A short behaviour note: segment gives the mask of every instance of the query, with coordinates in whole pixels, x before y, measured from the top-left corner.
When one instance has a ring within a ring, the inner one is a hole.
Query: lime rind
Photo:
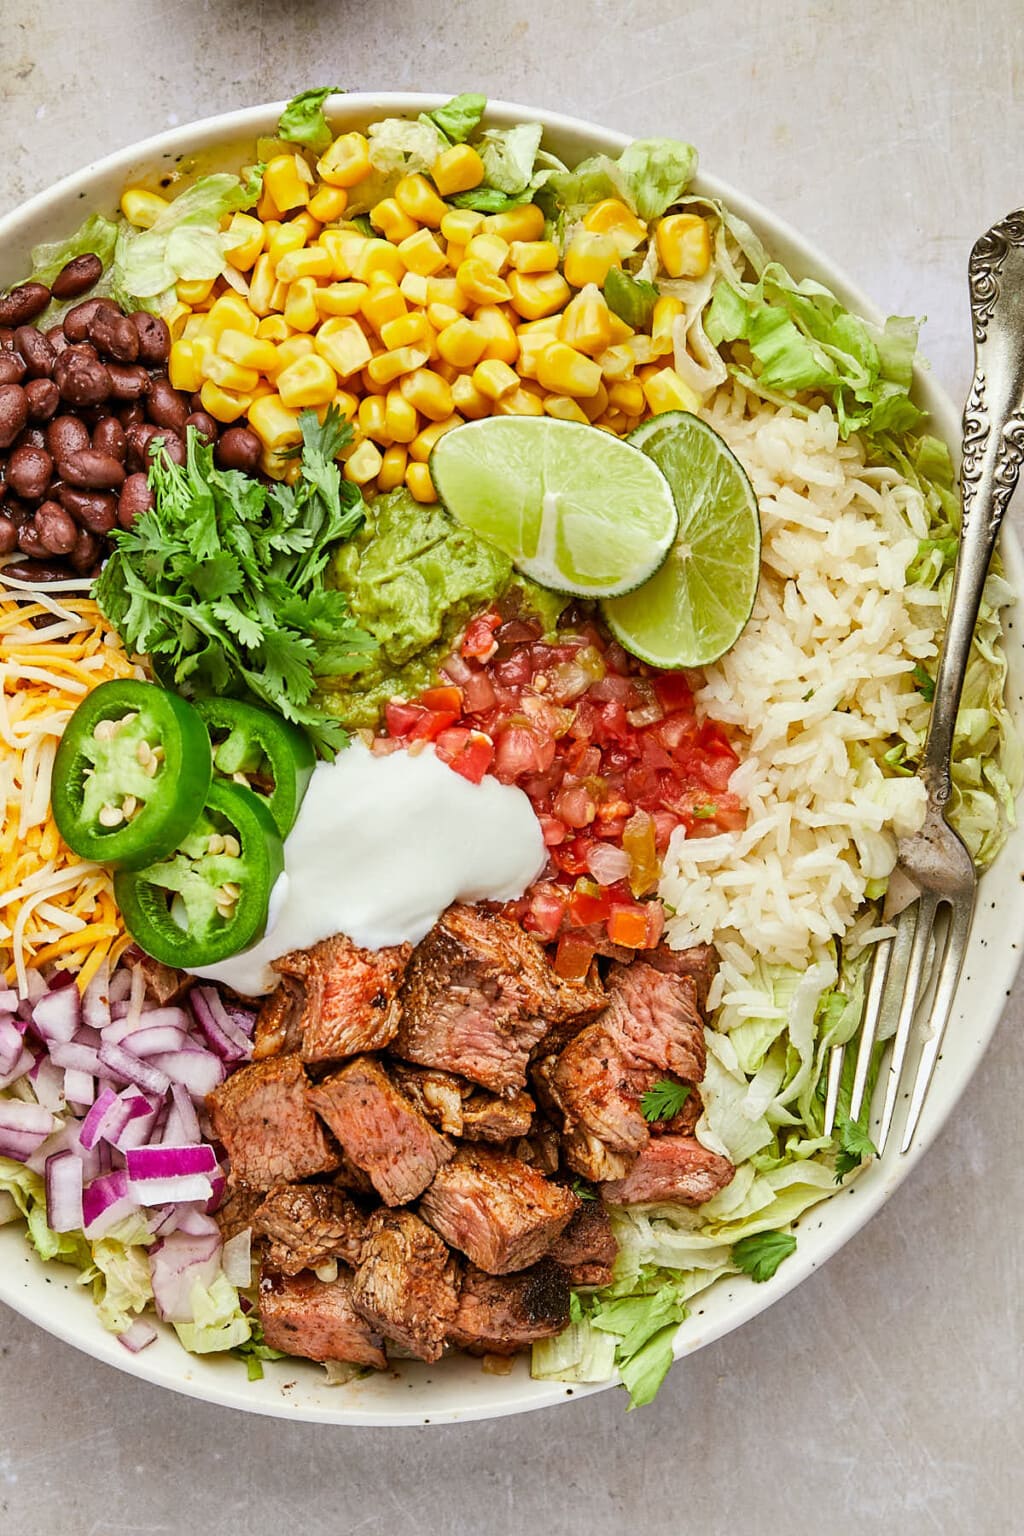
[[[428,463],[436,492],[454,518],[510,556],[520,573],[553,590],[594,599],[624,594],[644,584],[663,562],[675,539],[678,517],[671,487],[654,460],[624,441],[590,426],[546,417],[497,417],[464,424],[439,438]]]
[[[602,603],[602,615],[616,639],[639,659],[665,670],[709,665],[730,649],[740,636],[754,608],[760,571],[760,522],[755,493],[744,470],[721,437],[703,420],[684,411],[655,415],[636,429],[628,440],[656,462],[671,485],[680,521],[673,548],[657,572],[638,590]]]

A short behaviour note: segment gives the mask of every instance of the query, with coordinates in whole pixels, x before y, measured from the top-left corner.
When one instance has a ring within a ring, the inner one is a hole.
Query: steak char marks
[[[342,1189],[329,1185],[310,1184],[306,1185],[280,1185],[268,1193],[256,1211],[252,1222],[254,1235],[266,1240],[266,1264],[270,1270],[291,1276],[304,1269],[316,1269],[335,1258],[354,1266],[359,1260],[367,1218],[355,1203]]]
[[[401,1010],[397,994],[412,948],[407,944],[370,952],[358,947],[342,934],[320,942],[308,950],[291,953],[274,962],[273,968],[285,977],[298,979],[304,986],[304,1005],[294,1026],[301,1038],[300,1054],[305,1062],[316,1063],[388,1047],[398,1028]]]
[[[503,1275],[529,1267],[547,1253],[581,1203],[569,1188],[550,1182],[529,1165],[508,1153],[481,1146],[462,1146],[449,1164],[442,1168],[420,1201],[420,1213],[451,1246],[466,1254],[475,1265],[492,1275]]]
[[[543,1259],[533,1267],[509,1276],[492,1276],[468,1264],[463,1280],[456,1314],[449,1328],[448,1341],[474,1355],[513,1355],[539,1339],[553,1336],[562,1331],[569,1321],[570,1288],[566,1271],[551,1259]]]
[[[276,1274],[266,1270],[261,1279],[259,1294],[259,1313],[265,1341],[272,1349],[318,1361],[343,1361],[385,1369],[387,1364],[383,1337],[353,1306],[354,1283],[351,1274],[342,1274],[332,1281],[323,1282],[307,1271],[292,1277]]]
[[[395,1085],[376,1059],[361,1055],[308,1091],[307,1099],[328,1124],[350,1160],[367,1174],[378,1194],[388,1206],[403,1205],[421,1195],[439,1168],[452,1157],[454,1148],[446,1138],[438,1134],[410,1100]]]

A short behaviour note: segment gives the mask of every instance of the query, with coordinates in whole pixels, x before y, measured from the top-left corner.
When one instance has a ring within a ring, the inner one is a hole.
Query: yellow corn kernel
[[[269,394],[257,399],[250,409],[249,424],[269,452],[276,452],[301,442],[302,438],[297,411],[288,408],[277,394]]]
[[[486,220],[488,231],[508,241],[529,242],[541,240],[544,234],[545,222],[543,212],[536,204],[526,203],[490,217]]]
[[[420,369],[430,359],[426,347],[411,345],[380,353],[370,359],[366,366],[366,375],[372,387],[384,392],[391,383]]]
[[[524,387],[519,388],[503,397],[495,403],[494,410],[496,415],[519,415],[540,416],[544,414],[543,402],[541,397]]]
[[[225,260],[238,271],[250,271],[263,248],[265,236],[265,225],[252,215],[236,212],[233,216],[226,232]]]
[[[189,313],[181,332],[181,337],[186,340],[192,341],[202,334],[202,328],[206,318],[205,312]]]
[[[408,489],[416,501],[425,504],[437,501],[436,494],[427,463],[414,462],[407,465],[405,476],[405,482]],[[459,149],[465,146],[454,146]]]
[[[210,337],[215,342],[224,330],[230,328],[240,330],[249,335],[254,335],[259,321],[244,298],[233,292],[228,292],[217,298],[203,319],[202,334]]]
[[[627,416],[639,416],[644,412],[645,396],[641,381],[634,379],[628,381],[612,382],[608,388],[609,405]]]
[[[432,232],[424,227],[400,241],[398,249],[408,271],[426,278],[436,275],[447,265],[447,260]]]
[[[190,307],[177,299],[174,304],[162,315],[168,327],[172,340],[178,340],[183,334],[185,325],[192,315]]]
[[[611,344],[615,346],[625,343],[635,334],[631,326],[612,311],[610,311]]]
[[[216,337],[200,331],[191,338],[195,365],[201,377],[206,378],[208,361],[214,355],[216,347]]]
[[[341,379],[346,379],[360,370],[370,361],[372,354],[370,343],[355,318],[345,317],[332,317],[321,324],[313,339],[316,351]]]
[[[463,424],[463,418],[455,413],[439,422],[433,422],[419,433],[408,446],[409,458],[417,462],[426,463],[435,444],[440,438],[455,427]]]
[[[434,339],[433,332],[425,315],[421,312],[403,314],[382,324],[379,330],[381,340],[387,350],[393,350],[407,345],[418,344],[429,349]]]
[[[227,390],[211,379],[207,379],[201,386],[200,393],[202,408],[218,421],[225,424],[236,421],[250,411],[254,403],[253,397],[246,394],[239,395]]]
[[[445,249],[446,264],[454,270],[458,268],[465,256],[467,246],[459,242],[448,241]]]
[[[294,485],[301,473],[301,466],[297,457],[287,453],[278,454],[264,449],[260,457],[259,466],[262,472],[272,479]]]
[[[470,302],[476,304],[489,304],[503,302],[511,298],[511,291],[508,284],[489,266],[480,260],[466,259],[459,264],[456,273],[456,281],[460,289]]]
[[[191,393],[198,391],[202,382],[195,355],[193,341],[181,339],[172,344],[168,360],[168,377],[173,388]]]
[[[337,387],[337,380],[334,370],[323,355],[311,354],[297,359],[279,372],[275,381],[278,393],[285,406],[292,410],[332,403]]]
[[[216,344],[216,350],[219,355],[243,368],[252,369],[262,373],[272,373],[278,365],[277,349],[270,341],[260,339],[239,329],[229,327],[221,332]]]
[[[120,208],[126,220],[136,228],[149,229],[170,206],[169,201],[155,193],[140,188],[129,188],[121,195]]]
[[[424,176],[417,174],[401,178],[395,188],[394,199],[402,211],[410,218],[433,229],[439,228],[448,211],[445,204]]]
[[[402,394],[400,389],[396,387],[389,389],[385,397],[385,425],[390,441],[399,444],[409,444],[417,435],[419,428],[419,418],[416,409]]]
[[[370,173],[369,144],[365,136],[357,132],[350,132],[337,137],[317,163],[317,171],[322,180],[332,186],[350,188],[366,177]]]
[[[453,403],[451,387],[440,375],[426,368],[421,367],[402,376],[400,387],[402,394],[420,413],[432,421],[441,421],[453,413]]]
[[[279,210],[285,212],[295,208],[304,208],[308,202],[312,177],[304,158],[294,153],[285,153],[274,157],[264,166],[263,185]]]
[[[334,316],[353,316],[361,311],[362,304],[369,292],[367,285],[350,281],[334,282],[316,290],[315,301],[321,315]]]
[[[540,356],[552,342],[558,339],[558,317],[552,317],[552,322],[535,322],[550,327],[553,322],[554,329],[547,328],[542,331],[524,327],[517,333],[519,351],[515,366],[521,378],[533,379],[537,377],[537,368]]]
[[[581,399],[578,403],[590,422],[595,422],[608,408],[608,392],[602,381],[594,396]]]
[[[267,238],[266,249],[275,270],[285,257],[302,249],[305,244],[305,233],[300,225],[293,221],[278,226]]]
[[[676,214],[661,218],[655,230],[656,246],[661,263],[670,277],[699,278],[706,273],[710,264],[710,234],[706,220],[697,215],[687,214]]]
[[[595,361],[563,342],[557,341],[549,344],[539,356],[537,366],[537,380],[545,391],[563,393],[576,398],[593,397],[601,386],[601,369]]]
[[[482,305],[475,310],[472,323],[485,337],[486,345],[483,355],[484,359],[496,359],[508,364],[516,363],[519,353],[519,345],[516,331],[503,309],[495,305]]]
[[[345,188],[322,184],[309,199],[308,210],[313,217],[322,223],[329,223],[342,217],[347,207],[348,195]]]
[[[265,184],[263,183],[255,211],[261,222],[267,223],[281,219],[281,211],[276,205]]]
[[[467,296],[463,293],[454,277],[433,277],[427,279],[428,304],[441,303],[447,305],[464,314],[470,306]]]
[[[579,232],[571,241],[565,253],[563,268],[566,281],[575,288],[582,288],[591,283],[601,287],[605,281],[611,267],[621,267],[622,255],[611,236],[591,233],[585,230]]]
[[[464,209],[447,209],[440,223],[441,234],[448,242],[464,245],[483,230],[485,223],[485,216],[476,210]]]
[[[618,382],[630,379],[634,373],[635,361],[633,354],[627,346],[621,344],[611,346],[597,355],[596,359],[606,380]]]
[[[351,391],[339,391],[335,394],[333,403],[343,418],[354,423],[360,401],[358,396]]]
[[[278,355],[277,362],[279,369],[286,367],[299,358],[311,355],[316,351],[312,335],[302,333],[296,333],[289,336],[278,345],[277,351]]]
[[[432,369],[446,382],[451,385],[460,374],[460,369],[454,365],[436,355],[431,359]]]
[[[465,257],[470,260],[479,261],[496,273],[500,275],[508,265],[510,249],[509,244],[499,236],[489,233],[484,233],[472,237],[466,246]]]
[[[273,343],[284,342],[292,334],[290,328],[282,315],[273,314],[265,317],[259,321],[256,334],[259,339]]]
[[[398,286],[402,294],[409,302],[421,307],[427,307],[428,279],[425,275],[411,270],[406,272]]]
[[[403,484],[408,460],[407,450],[402,444],[396,443],[388,447],[382,457],[382,462],[377,477],[378,491],[385,492],[395,489]]]
[[[386,396],[391,381],[390,377],[381,377],[388,370],[380,365],[380,360],[391,355],[378,348],[374,350],[372,361],[378,361],[377,376],[371,375],[368,364],[357,378],[353,377],[350,381],[353,388],[364,393]],[[423,349],[405,349],[413,352],[417,360],[422,357],[427,362]]]
[[[352,267],[351,275],[360,281],[369,282],[375,273],[380,273],[389,276],[397,286],[406,269],[402,258],[396,246],[384,239],[365,239]]]
[[[545,397],[543,401],[544,412],[556,419],[573,421],[583,424],[588,424],[589,418],[574,399],[564,395],[552,394]]]
[[[317,239],[322,231],[320,223],[314,218],[307,208],[289,220],[290,226],[302,230],[306,243],[312,243]]]
[[[329,252],[321,246],[311,246],[294,250],[286,254],[277,262],[276,273],[278,279],[287,283],[292,283],[301,278],[326,278],[333,275],[333,263]]]
[[[479,154],[468,144],[457,144],[442,152],[431,168],[431,176],[438,191],[445,198],[476,187],[484,180],[485,169]]]
[[[428,303],[426,311],[428,320],[435,331],[440,331],[454,324],[463,317],[458,310],[451,306],[443,303]]]
[[[487,338],[482,331],[474,322],[460,316],[453,322],[437,334],[437,348],[440,358],[445,362],[457,368],[470,368],[476,365],[484,355],[487,345]]]
[[[419,224],[405,213],[394,198],[386,198],[374,205],[369,212],[369,218],[373,227],[392,243],[397,244],[418,230]]]
[[[367,439],[354,448],[345,462],[343,469],[343,475],[345,479],[358,485],[365,485],[376,477],[382,465],[383,457],[378,447]]]
[[[365,436],[387,446],[391,441],[386,424],[386,397],[374,394],[364,396],[358,406],[356,418],[359,429]]]
[[[529,274],[557,270],[559,258],[558,248],[554,241],[538,240],[536,241],[514,241],[509,248],[509,263],[514,270]]]
[[[243,367],[212,349],[202,359],[200,366],[204,376],[220,386],[237,394],[248,394],[259,384],[259,374],[255,369]]]
[[[496,359],[490,359],[480,363],[473,369],[472,380],[478,390],[491,400],[498,400],[511,393],[519,387],[520,381],[515,371],[506,363]]]
[[[561,273],[554,271],[532,275],[513,271],[509,273],[508,282],[512,307],[524,320],[537,320],[553,315],[562,309],[572,295],[569,286]]]
[[[666,367],[644,378],[642,384],[644,396],[651,411],[657,413],[673,410],[697,412],[701,404],[700,396],[683,380],[673,368]]]
[[[312,277],[302,277],[288,285],[283,311],[285,320],[294,330],[306,332],[312,331],[319,321],[320,317],[316,301],[317,287],[316,279]]]
[[[210,296],[216,279],[200,279],[191,281],[181,280],[176,283],[176,296],[179,301],[194,307],[200,304]]]
[[[661,355],[651,337],[641,333],[635,333],[623,344],[633,357],[635,365],[639,367],[654,363],[657,358]]]
[[[452,401],[456,411],[464,418],[473,420],[488,416],[491,412],[493,403],[477,389],[469,373],[459,375],[451,384]]]
[[[591,284],[573,298],[562,313],[559,334],[561,340],[592,357],[604,352],[610,344],[609,308],[599,290]]]
[[[681,301],[673,296],[666,295],[659,298],[654,305],[651,330],[652,340],[661,355],[670,354],[674,352],[674,321],[684,313],[684,307]]]
[[[378,333],[385,324],[406,314],[408,309],[405,300],[396,284],[381,275],[371,283],[361,305],[361,313],[366,320]]]
[[[630,211],[626,205],[617,199],[605,199],[593,206],[583,218],[583,227],[590,232],[611,237],[623,255],[628,254],[637,248],[647,236],[647,226]]]
[[[368,238],[358,230],[344,229],[326,229],[321,232],[317,243],[329,252],[332,262],[332,276],[336,279],[351,278],[353,266]]]
[[[262,318],[270,315],[272,307],[271,302],[276,281],[273,265],[269,253],[263,253],[257,258],[250,277],[247,301],[250,310],[257,316]]]

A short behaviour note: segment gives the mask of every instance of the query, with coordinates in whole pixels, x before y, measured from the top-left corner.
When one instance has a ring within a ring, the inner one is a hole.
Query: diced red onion
[[[110,1022],[110,1009],[109,988],[110,978],[108,961],[104,960],[95,975],[89,983],[82,997],[82,1017],[85,1023],[94,1029],[101,1029]]]
[[[0,1090],[5,1089],[26,1075],[34,1065],[35,1059],[30,1050],[25,1047],[9,1072],[0,1078]]]
[[[230,1003],[225,1003],[225,1010],[228,1016],[245,1037],[251,1041],[256,1019],[256,1014],[254,1010],[243,1008]]]
[[[209,1178],[202,1174],[187,1174],[146,1180],[132,1183],[132,1191],[139,1204],[147,1207],[182,1201],[208,1201],[212,1196],[212,1185]]]
[[[216,1054],[226,1061],[245,1060],[250,1054],[250,1041],[230,1019],[217,992],[212,987],[194,987],[190,1000],[196,1019]]]
[[[52,1113],[42,1105],[7,1099],[0,1101],[0,1154],[23,1162],[42,1145],[58,1126]]]
[[[127,1000],[131,989],[133,973],[127,966],[121,966],[110,979],[107,995],[112,1010],[114,1006]]]
[[[128,1329],[117,1335],[119,1341],[130,1353],[137,1354],[154,1342],[158,1338],[158,1333],[155,1327],[145,1319],[137,1318]]]
[[[247,1287],[252,1283],[251,1228],[246,1228],[224,1243],[221,1260],[223,1272],[232,1285],[241,1288]]]
[[[212,1215],[220,1208],[226,1192],[227,1182],[224,1173],[220,1172],[211,1180],[212,1188],[212,1195],[205,1207],[206,1214]]]
[[[47,1158],[45,1169],[45,1181],[47,1224],[55,1232],[67,1232],[80,1230],[84,1222],[83,1199],[83,1167],[81,1161],[69,1150],[64,1150]]]
[[[154,1103],[136,1090],[125,1090],[120,1096],[127,1106],[127,1119],[112,1140],[112,1144],[119,1152],[126,1153],[128,1149],[146,1145],[150,1141],[161,1110],[161,1100]]]
[[[209,1052],[201,1050],[180,1050],[150,1058],[150,1064],[168,1079],[182,1083],[196,1100],[204,1099],[226,1076],[224,1065],[218,1057]]]
[[[28,1003],[30,1012],[33,1005],[48,993],[49,988],[46,980],[41,973],[30,968],[27,973],[26,984],[26,997],[24,1001]]]
[[[105,1088],[99,1094],[90,1108],[82,1123],[80,1134],[82,1146],[88,1150],[92,1150],[100,1139],[109,1139],[119,1131],[127,1121],[130,1112],[126,1103],[110,1088]]]
[[[96,1048],[81,1043],[77,1041],[55,1041],[49,1049],[49,1056],[54,1065],[61,1068],[68,1068],[98,1076],[102,1071],[102,1065]]]
[[[83,1197],[84,1232],[87,1237],[94,1240],[103,1236],[122,1219],[138,1210],[138,1204],[131,1191],[126,1170],[118,1169],[96,1178],[84,1188]]]
[[[203,1139],[197,1113],[187,1090],[181,1083],[173,1083],[171,1090],[171,1102],[163,1134],[164,1142],[174,1145],[188,1145],[197,1144]]]
[[[21,1054],[24,1045],[22,1032],[12,1018],[0,1016],[0,1076],[4,1076],[14,1068]]]
[[[205,1145],[169,1146],[165,1144],[129,1149],[125,1155],[129,1177],[135,1182],[166,1179],[170,1177],[201,1174],[212,1174],[217,1168],[216,1157],[212,1147]]]
[[[586,857],[587,866],[599,885],[610,886],[627,877],[631,867],[630,855],[623,849],[609,843],[597,842],[589,850]]]
[[[473,674],[473,670],[468,664],[465,659],[456,653],[452,653],[446,658],[442,671],[455,685],[463,685]]]
[[[67,1103],[85,1109],[94,1102],[96,1090],[96,1080],[93,1074],[77,1069],[69,1068],[64,1071],[64,1096]]]
[[[120,1042],[115,1042],[110,1031],[105,1038],[110,1043],[122,1043],[133,1055],[143,1058],[182,1049],[185,1043],[186,1035],[184,1027],[175,1024],[165,1023],[150,1027],[145,1020],[156,1015],[143,1015],[143,1024],[124,1034]],[[169,1013],[178,1010],[164,1010]]]
[[[0,990],[0,1012],[16,1013],[19,1005],[19,998],[17,992],[12,989]]]
[[[115,1077],[139,1087],[146,1091],[161,1095],[167,1091],[170,1085],[170,1080],[157,1061],[143,1061],[119,1045],[104,1041],[99,1050],[99,1059]]]
[[[29,1073],[32,1089],[38,1102],[53,1113],[60,1113],[66,1106],[64,1091],[64,1074],[46,1055],[40,1055]]]
[[[208,1287],[216,1277],[220,1266],[221,1245],[218,1233],[195,1236],[175,1232],[149,1249],[150,1272],[158,1315],[166,1321],[187,1322],[193,1319],[191,1300],[192,1287],[198,1282]]]
[[[178,1209],[177,1230],[194,1237],[207,1236],[216,1236],[219,1240],[220,1230],[216,1222],[207,1214],[194,1205],[181,1205]]]
[[[70,1042],[81,1022],[81,1006],[78,991],[74,986],[65,986],[55,990],[51,990],[36,1002],[32,1011],[32,1023],[37,1033],[46,1041],[59,1040]]]

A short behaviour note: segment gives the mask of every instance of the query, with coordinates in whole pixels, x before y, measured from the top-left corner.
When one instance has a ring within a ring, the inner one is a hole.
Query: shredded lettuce
[[[452,98],[442,107],[423,116],[452,144],[465,142],[479,125],[487,104],[486,96],[473,93],[462,93]]]
[[[339,86],[308,89],[294,96],[288,103],[278,122],[277,133],[282,140],[303,145],[315,153],[322,154],[332,142],[333,136],[323,111],[324,102],[330,95],[343,93],[343,88]]]
[[[134,1317],[145,1310],[153,1298],[150,1269],[147,1250],[154,1240],[145,1221],[140,1215],[127,1219],[91,1245],[91,1262],[79,1277],[79,1284],[92,1284],[94,1300],[101,1323],[112,1332],[121,1333],[129,1327]]]
[[[96,212],[86,218],[75,233],[63,241],[42,243],[33,247],[31,254],[33,280],[50,286],[64,266],[74,258],[89,253],[96,254],[106,270],[113,258],[117,234],[117,223]]]
[[[253,206],[259,196],[262,183],[262,167],[254,167],[244,179],[220,173],[202,177],[179,195],[147,231],[123,225],[117,240],[112,277],[114,294],[125,307],[144,306],[160,310],[173,300],[175,282],[217,278],[225,268],[226,235],[219,228],[224,215]]]
[[[567,226],[579,220],[592,205],[606,198],[619,198],[641,219],[649,221],[658,217],[681,198],[696,172],[697,152],[691,145],[670,139],[634,140],[616,160],[603,154],[585,159],[571,171],[554,172],[546,183],[545,196],[552,199]]]
[[[192,1353],[203,1354],[234,1349],[246,1343],[251,1338],[252,1328],[240,1305],[238,1291],[223,1274],[219,1274],[208,1287],[198,1280],[193,1286],[190,1299],[193,1315],[192,1323],[177,1322],[173,1325],[183,1346]]]

